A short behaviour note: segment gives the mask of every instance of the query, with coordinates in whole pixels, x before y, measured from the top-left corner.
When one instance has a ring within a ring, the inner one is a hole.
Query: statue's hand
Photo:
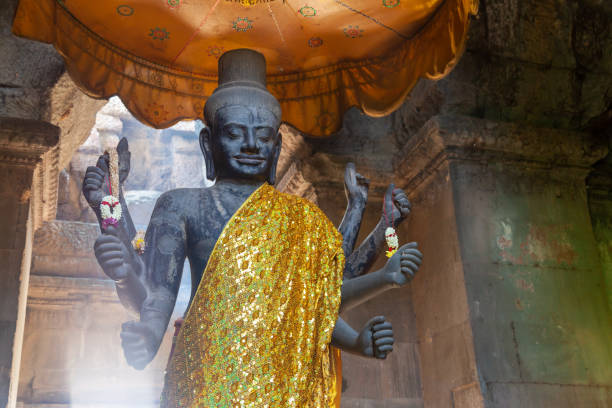
[[[393,226],[397,227],[401,221],[405,219],[409,215],[411,208],[411,204],[405,192],[401,188],[396,188],[392,182],[388,188],[385,194],[383,206],[383,213],[387,223],[389,224],[393,222]]]
[[[105,179],[109,174],[109,160],[108,153],[100,156],[95,166],[90,166],[87,168],[83,182],[82,191],[85,198],[88,203],[92,208],[97,209],[101,202],[103,197],[108,194],[109,190],[107,185],[105,185]],[[127,178],[129,174],[131,162],[131,152],[130,154],[128,143],[126,138],[122,138],[116,148],[118,154],[119,178],[120,183],[123,184]]]
[[[104,234],[100,235],[96,240],[94,246],[94,252],[99,264],[105,273],[113,280],[119,281],[127,277],[131,271],[132,267],[128,262],[129,256],[128,250],[120,239],[116,235],[117,232],[114,226],[108,226]]]
[[[367,201],[369,185],[369,180],[360,174],[356,172],[354,163],[350,162],[346,165],[344,180],[345,188],[345,192],[350,203],[351,202],[359,202],[363,204]]]
[[[108,189],[104,184],[105,178],[108,172],[107,158],[103,155],[99,157],[96,166],[90,166],[87,168],[83,182],[82,189],[83,194],[90,207],[97,209],[99,206],[104,196],[107,195]]]
[[[158,347],[161,342],[161,338],[152,327],[145,323],[140,321],[129,321],[122,324],[121,339],[123,351],[128,364],[136,369],[140,370],[144,369],[147,364],[152,361],[155,356]]]
[[[369,320],[359,333],[358,342],[360,350],[363,356],[374,357],[380,359],[385,359],[389,353],[393,350],[394,337],[391,323],[386,320],[384,316],[378,316]]]
[[[411,242],[400,247],[397,251],[387,262],[384,268],[385,272],[385,277],[390,284],[394,286],[400,287],[411,281],[418,270],[421,264],[423,255],[417,248],[417,242]]]

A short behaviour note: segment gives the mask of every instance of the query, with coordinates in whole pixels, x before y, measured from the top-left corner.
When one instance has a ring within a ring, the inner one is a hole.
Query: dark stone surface
[[[0,116],[6,116],[37,119],[43,119],[47,106],[47,92],[58,80],[64,70],[63,61],[51,45],[41,43],[14,36],[11,32],[12,23],[18,0],[3,0],[0,12],[0,61]]]

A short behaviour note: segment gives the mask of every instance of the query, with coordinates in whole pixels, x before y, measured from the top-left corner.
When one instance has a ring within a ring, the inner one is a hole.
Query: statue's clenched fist
[[[384,197],[383,212],[388,224],[393,223],[396,228],[399,224],[399,223],[409,215],[411,208],[411,204],[405,192],[399,188],[395,188],[393,183],[389,185]]]
[[[108,173],[108,168],[106,156],[100,156],[96,165],[97,166],[89,166],[86,171],[82,187],[82,191],[85,198],[89,205],[93,208],[98,208],[104,196],[108,195],[108,188],[105,183],[105,178]]]
[[[85,198],[88,203],[92,208],[97,209],[101,202],[103,197],[109,194],[108,181],[104,182],[109,175],[109,155],[106,153],[100,156],[95,166],[89,166],[86,171],[82,187],[82,191]],[[118,155],[119,167],[118,169],[119,181],[122,185],[129,175],[131,159],[128,143],[126,138],[122,138],[116,148]]]
[[[128,261],[130,256],[128,250],[120,239],[116,235],[116,229],[112,226],[108,226],[104,234],[98,237],[95,242],[94,247],[95,256],[103,270],[112,280],[119,281],[125,279],[131,271],[131,267]]]
[[[369,357],[374,357],[380,359],[385,359],[389,353],[393,350],[394,336],[391,323],[386,320],[384,316],[378,316],[369,320],[359,333],[358,342],[363,355]]]
[[[400,287],[411,281],[418,270],[421,264],[423,255],[417,248],[417,242],[411,242],[400,247],[397,251],[387,262],[384,268],[386,280],[392,285]]]
[[[129,365],[139,370],[144,369],[147,364],[152,361],[157,351],[158,346],[161,341],[155,330],[150,327],[145,323],[138,321],[129,321],[122,324],[121,339],[124,354]]]

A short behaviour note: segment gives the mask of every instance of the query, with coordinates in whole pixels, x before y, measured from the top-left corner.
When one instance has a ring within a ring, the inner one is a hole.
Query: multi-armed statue
[[[401,247],[380,270],[361,276],[382,249],[386,225],[384,218],[357,250],[352,252],[360,225],[369,184],[350,164],[344,177],[349,206],[338,232],[317,207],[303,199],[274,190],[276,167],[281,148],[279,102],[266,90],[264,57],[251,50],[234,50],[219,59],[219,86],[203,108],[207,126],[200,132],[200,143],[205,159],[208,178],[217,182],[210,188],[177,189],[164,193],[157,201],[146,233],[144,254],[138,254],[131,246],[134,230],[126,207],[118,225],[106,225],[95,245],[95,254],[105,273],[115,281],[122,304],[139,314],[139,320],[123,324],[121,338],[127,362],[140,370],[154,358],[165,332],[176,300],[185,258],[189,259],[193,285],[190,302],[167,369],[162,405],[172,407],[215,406],[328,407],[336,400],[335,361],[329,345],[367,357],[384,358],[394,348],[392,325],[381,316],[371,319],[359,333],[338,317],[340,313],[386,290],[406,284],[417,271],[422,257],[414,242]],[[102,156],[95,167],[88,168],[83,186],[84,196],[97,214],[107,185],[107,157]],[[396,226],[411,210],[405,194],[391,185],[385,197],[384,212]],[[126,179],[130,157],[125,140],[118,147],[120,178]]]

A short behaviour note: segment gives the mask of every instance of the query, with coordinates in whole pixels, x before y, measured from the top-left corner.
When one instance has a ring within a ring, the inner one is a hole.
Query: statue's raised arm
[[[95,166],[88,167],[83,181],[82,190],[84,197],[96,215],[102,233],[95,242],[94,251],[99,264],[108,277],[114,280],[120,300],[129,311],[138,314],[143,302],[147,295],[147,291],[143,281],[144,264],[142,259],[132,246],[132,241],[136,233],[123,193],[123,184],[129,174],[131,158],[127,140],[123,137],[116,148],[118,160],[118,176],[119,182],[118,191],[114,193],[118,196],[118,206],[121,216],[112,224],[107,223],[102,215],[101,206],[105,197],[111,196],[111,186],[109,166],[109,155],[106,151],[98,160]],[[118,210],[113,207],[113,214]]]

